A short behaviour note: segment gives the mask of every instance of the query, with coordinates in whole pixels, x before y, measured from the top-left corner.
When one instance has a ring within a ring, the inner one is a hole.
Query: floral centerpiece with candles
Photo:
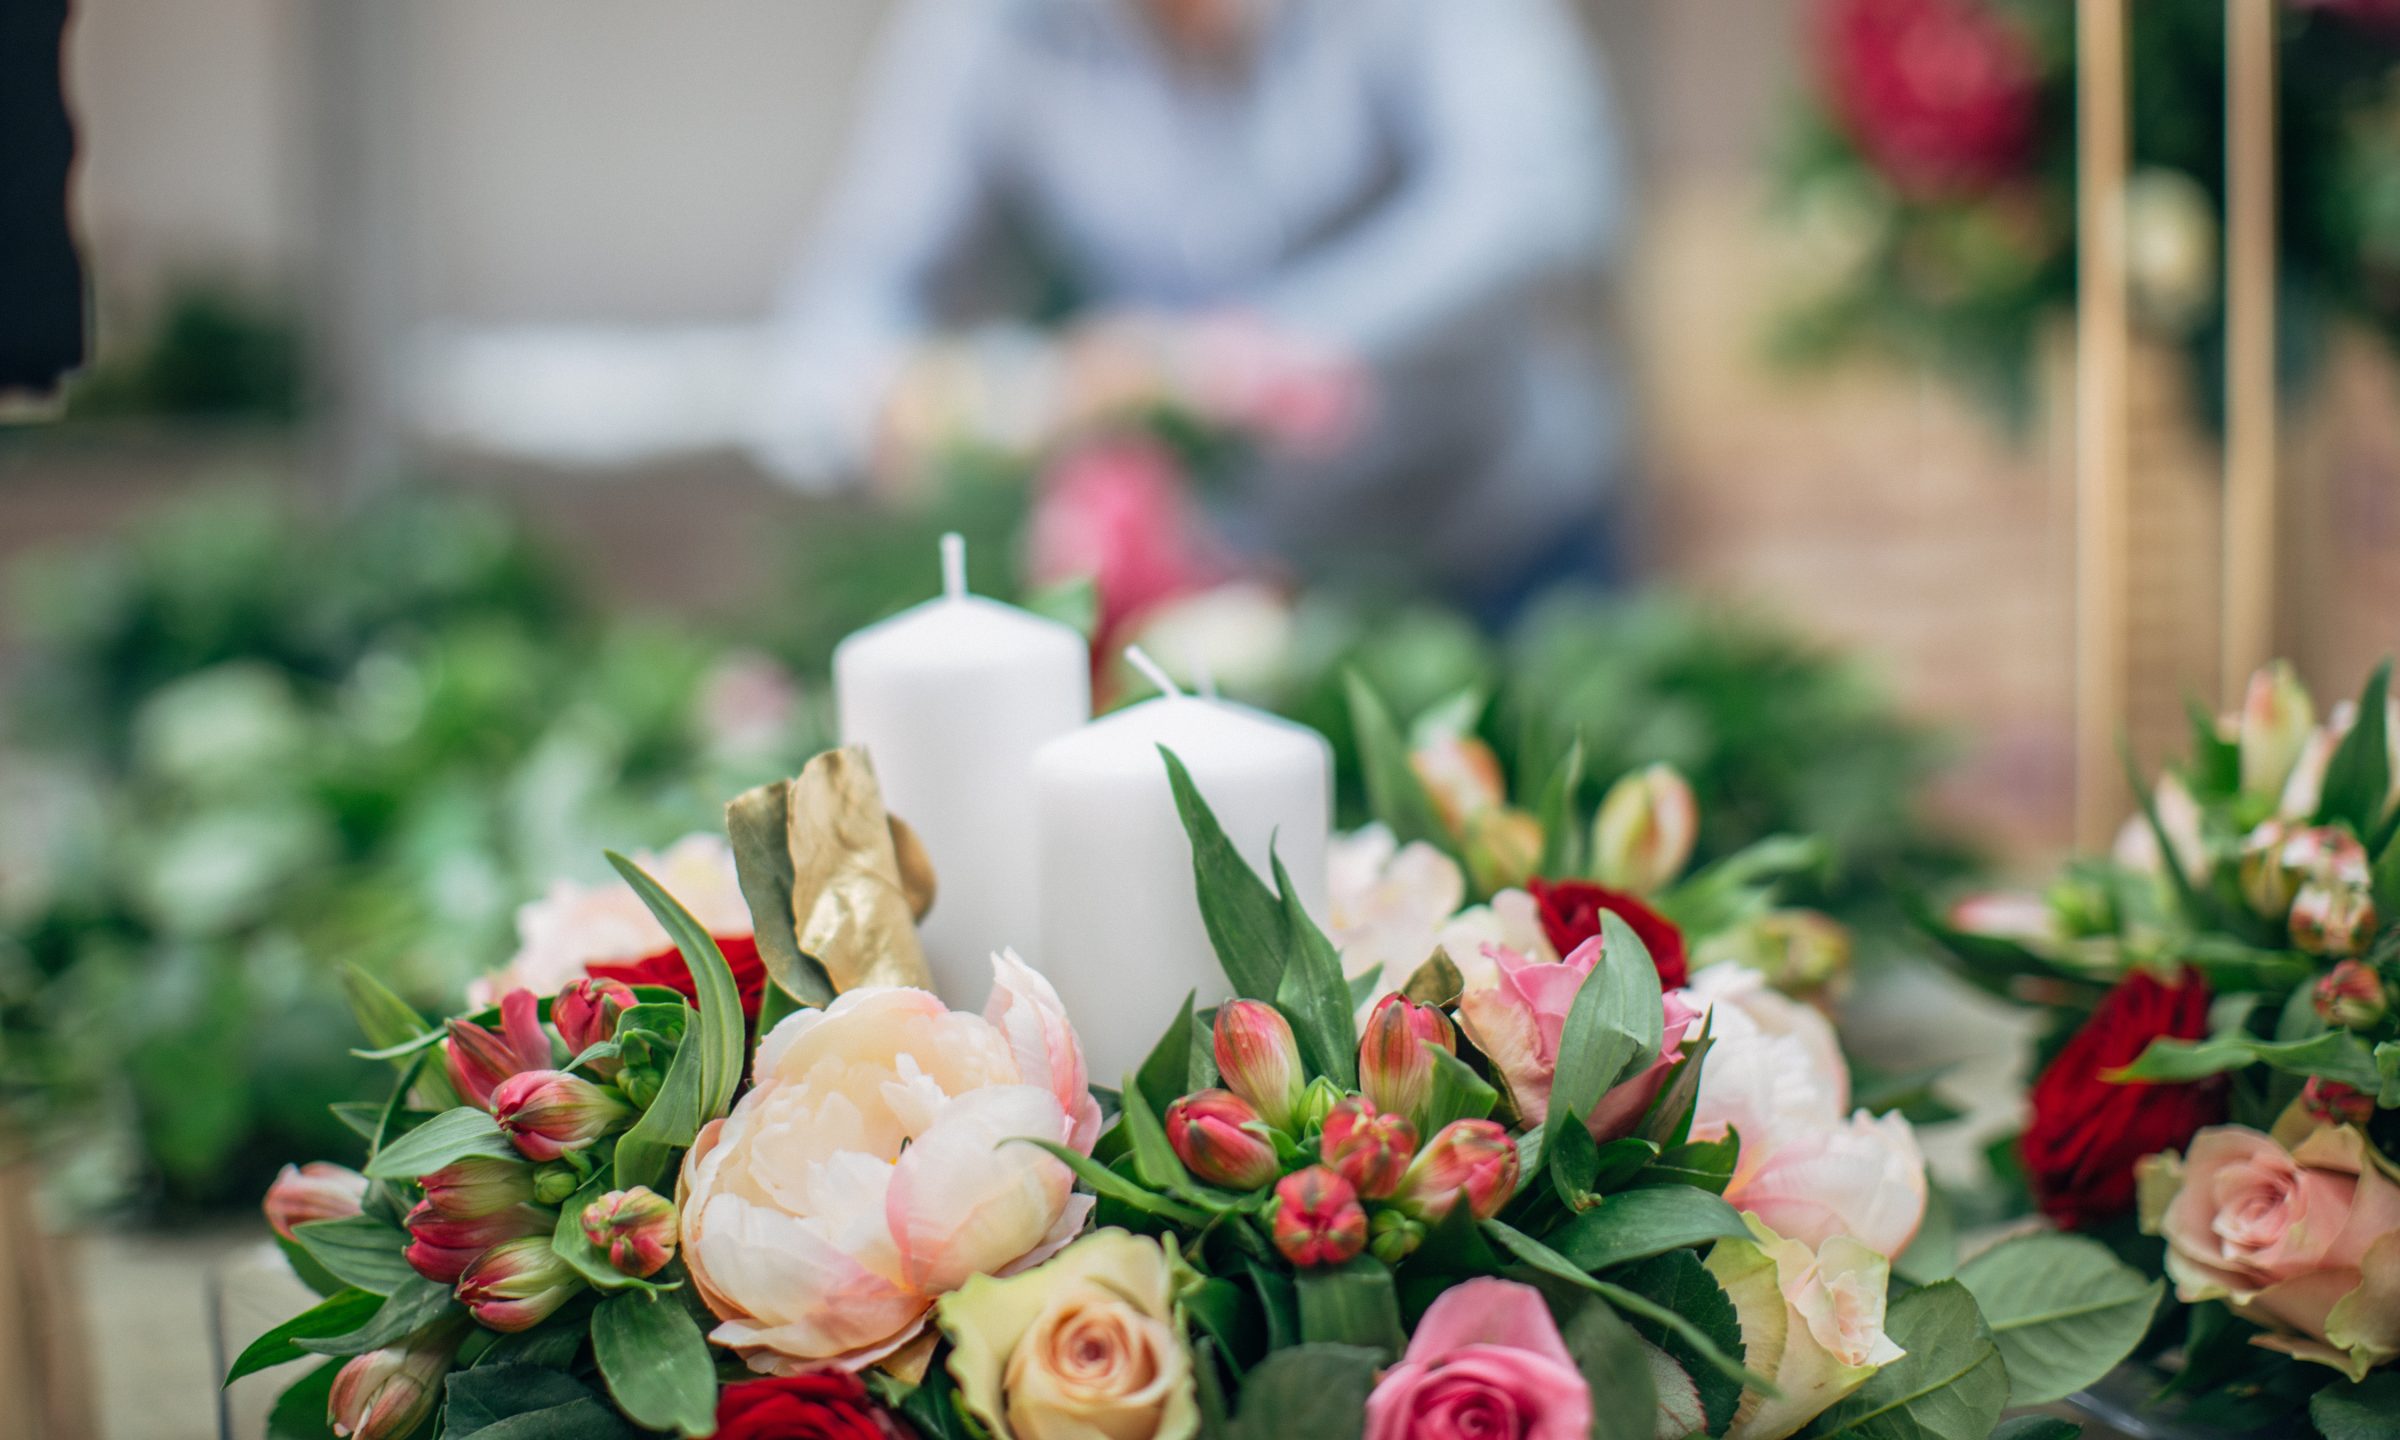
[[[1984,1440],[2009,1406],[2053,1401],[2114,1365],[2146,1329],[2157,1292],[2090,1241],[2048,1236],[2002,1243],[1946,1279],[1912,1288],[1892,1276],[1924,1218],[1924,1171],[1907,1120],[1860,1110],[1822,1017],[1731,967],[1682,985],[1619,912],[1555,958],[1492,944],[1451,994],[1354,982],[1279,863],[1255,869],[1210,792],[1225,768],[1195,769],[1167,749],[1154,778],[1187,834],[1171,864],[1196,905],[1221,973],[1169,1015],[1064,1001],[1035,956],[995,955],[980,1010],[958,1010],[930,991],[915,927],[941,893],[914,830],[886,811],[863,752],[842,749],[728,807],[734,889],[748,902],[748,945],[721,943],[713,862],[683,879],[688,905],[639,864],[617,860],[622,887],[554,895],[554,944],[493,976],[480,1007],[436,1024],[363,978],[353,989],[372,1057],[395,1069],[388,1100],[344,1111],[365,1152],[357,1171],[321,1161],[287,1171],[267,1197],[268,1220],[321,1302],[249,1344],[231,1376],[306,1364],[269,1422],[276,1437],[924,1437],[928,1440],[1678,1436],[1902,1435]],[[1088,1039],[1127,1027],[1158,1038],[1123,1076],[1089,1074]],[[1159,858],[1128,851],[1121,883],[1151,885]],[[664,935],[673,954],[581,965]],[[1122,965],[1143,966],[1148,935],[1123,934]],[[2115,1301],[2058,1307],[2055,1299],[2112,1285]]]
[[[2183,1313],[2158,1336],[2183,1362],[2166,1395],[2187,1411],[2240,1424],[2288,1423],[2302,1408],[2327,1436],[2355,1435],[2360,1414],[2400,1415],[2400,1064],[2400,841],[2400,726],[2384,665],[2359,698],[2322,715],[2286,665],[2255,674],[2238,716],[2194,715],[2194,754],[2146,789],[2112,856],[2077,863],[2044,894],[1971,896],[1938,925],[1968,977],[2048,1011],[2058,1037],[2035,1087],[2019,1153],[2030,1200],[2058,1229],[2103,1237],[2165,1273]]]

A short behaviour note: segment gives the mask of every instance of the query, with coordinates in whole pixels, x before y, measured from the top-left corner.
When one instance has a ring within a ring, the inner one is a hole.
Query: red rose
[[[2031,161],[2039,117],[2039,70],[2032,46],[2015,25],[1984,0],[1830,0],[1820,13],[1821,57],[1828,96],[1840,126],[1893,185],[1911,196],[1927,197],[1979,191],[2023,171]]]
[[[1528,882],[1528,889],[1536,901],[1547,938],[1562,958],[1600,932],[1602,913],[1615,913],[1635,932],[1650,953],[1663,991],[1683,988],[1689,979],[1686,944],[1678,927],[1637,898],[1587,881],[1551,882],[1537,878]]]
[[[2036,1081],[2030,1096],[2032,1117],[2019,1145],[2033,1191],[2043,1211],[2064,1229],[2083,1228],[2128,1212],[2135,1202],[2134,1164],[2145,1156],[2181,1147],[2201,1128],[2224,1121],[2227,1103],[2221,1078],[2185,1084],[2112,1083],[2100,1077],[2135,1060],[2155,1038],[2198,1039],[2206,1034],[2211,992],[2195,972],[2170,985],[2137,970],[2112,990]]]
[[[731,1385],[720,1391],[714,1440],[905,1440],[914,1433],[871,1397],[863,1383],[848,1373],[818,1373],[798,1376],[764,1378]]]
[[[688,966],[678,949],[669,948],[632,962],[596,962],[586,967],[592,978],[615,980],[630,985],[647,985],[672,989],[696,1003],[697,991]],[[746,1020],[756,1023],[767,975],[753,936],[717,936],[716,941],[726,958],[735,980]]]

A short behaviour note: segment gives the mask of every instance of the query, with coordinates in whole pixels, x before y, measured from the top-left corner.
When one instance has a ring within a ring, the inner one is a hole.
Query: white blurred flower
[[[1348,835],[1336,837],[1329,847],[1328,929],[1349,977],[1379,974],[1376,996],[1401,987],[1441,944],[1443,929],[1465,900],[1465,878],[1455,861],[1424,841],[1401,847],[1387,826],[1372,824]]]
[[[590,887],[561,879],[539,900],[520,906],[517,915],[519,950],[502,969],[469,984],[469,1002],[484,1007],[512,989],[525,988],[547,997],[584,976],[592,963],[635,961],[673,947],[673,942],[629,885],[615,879]],[[661,853],[637,852],[630,858],[680,902],[714,936],[748,936],[753,921],[740,892],[730,845],[720,836],[703,833],[683,837]]]
[[[1295,637],[1295,618],[1289,599],[1273,585],[1243,580],[1167,601],[1147,611],[1132,642],[1196,685],[1204,676],[1231,696],[1259,696],[1271,692],[1284,678],[1290,665]]]

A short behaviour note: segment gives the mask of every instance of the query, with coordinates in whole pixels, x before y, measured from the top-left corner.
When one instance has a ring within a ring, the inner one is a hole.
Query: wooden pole
[[[2075,772],[2077,844],[2093,850],[2106,845],[2127,803],[2116,748],[2126,720],[2129,328],[2125,246],[2125,182],[2129,156],[2127,0],[2081,0],[2077,6],[2078,164],[2078,270],[2076,466],[2077,558]]]
[[[2227,87],[2226,180],[2226,432],[2224,453],[2222,691],[2228,703],[2238,703],[2250,672],[2273,657],[2276,643],[2275,565],[2277,537],[2275,326],[2276,225],[2275,0],[2226,0]]]

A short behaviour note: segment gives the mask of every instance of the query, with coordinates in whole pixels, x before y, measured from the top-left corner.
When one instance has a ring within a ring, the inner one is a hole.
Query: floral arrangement
[[[639,864],[617,859],[621,890],[560,893],[561,947],[492,979],[493,1003],[436,1025],[371,983],[354,987],[370,1056],[397,1068],[389,1099],[343,1113],[367,1145],[359,1171],[321,1163],[286,1171],[265,1207],[296,1268],[325,1298],[246,1348],[230,1375],[313,1361],[270,1420],[275,1436],[896,1437],[984,1440],[1666,1436],[1905,1435],[1984,1440],[2007,1408],[2059,1398],[2114,1365],[2144,1331],[2158,1294],[2091,1241],[2051,1235],[2007,1242],[1942,1280],[1910,1287],[1891,1268],[1919,1231],[1927,1192],[1907,1121],[1850,1109],[1849,1076],[1821,1015],[1735,966],[1709,966],[1687,987],[1617,911],[1556,957],[1487,945],[1468,969],[1423,964],[1401,990],[1349,980],[1332,939],[1242,860],[1174,756],[1164,758],[1190,838],[1199,904],[1234,998],[1173,1016],[1145,1061],[1116,1088],[1090,1083],[1077,1030],[1036,968],[1002,953],[981,1012],[959,1011],[912,983],[913,937],[858,913],[907,914],[929,894],[875,801],[820,829],[800,801],[839,751],[727,812],[761,975],[749,1014],[731,946]],[[587,948],[636,946],[662,934],[674,950],[631,971],[549,968]],[[655,931],[605,940],[638,903]],[[2073,1427],[2037,1419],[2006,1433],[2052,1437]],[[2059,1307],[2098,1284],[2117,1301]]]
[[[2387,923],[2400,908],[2400,730],[2383,666],[2358,700],[2322,717],[2287,665],[2255,674],[2237,717],[2194,716],[2194,754],[2148,790],[2110,858],[2078,863],[2043,896],[1980,895],[1959,903],[1940,930],[1971,979],[2048,1009],[2062,1037],[2034,1086],[2019,1155],[2032,1202],[2059,1228],[2107,1238],[2172,1282],[2184,1323],[2162,1326],[2156,1345],[2183,1362],[2162,1398],[2198,1415],[2240,1425],[2281,1422],[2303,1408],[2327,1436],[2348,1435],[2355,1413],[2400,1414],[2400,1185],[2400,966],[2400,932]]]

